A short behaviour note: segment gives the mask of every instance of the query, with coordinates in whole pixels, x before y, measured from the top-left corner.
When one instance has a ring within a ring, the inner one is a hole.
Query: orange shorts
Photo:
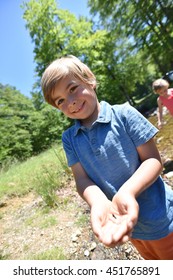
[[[145,260],[173,260],[173,233],[172,233],[167,236],[158,240],[144,240],[134,239],[130,238],[131,243],[133,244],[140,254]]]

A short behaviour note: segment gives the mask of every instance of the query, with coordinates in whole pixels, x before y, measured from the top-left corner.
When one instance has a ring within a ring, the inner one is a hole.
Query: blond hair
[[[168,89],[169,85],[168,81],[161,78],[156,80],[155,80],[152,85],[152,88],[156,94],[157,92],[157,90],[162,89],[160,88],[167,87]]]
[[[53,98],[53,95],[55,87],[61,79],[65,78],[65,77],[69,76],[89,85],[91,85],[96,84],[96,80],[95,76],[89,68],[76,57],[72,55],[68,55],[55,60],[46,68],[42,76],[41,82],[41,86],[43,91],[44,97],[47,102],[52,105],[55,106]]]

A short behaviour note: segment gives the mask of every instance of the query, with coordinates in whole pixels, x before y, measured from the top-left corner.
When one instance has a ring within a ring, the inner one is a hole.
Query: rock
[[[85,250],[84,252],[84,256],[89,257],[90,253],[89,250]]]
[[[72,242],[77,242],[78,238],[76,235],[72,235],[71,240],[72,238]]]
[[[159,144],[163,138],[163,136],[162,136],[160,137],[156,140],[156,143]]]
[[[93,251],[97,246],[96,242],[92,242],[89,248],[90,251]]]
[[[169,171],[171,172],[166,173],[164,176],[168,179],[169,179],[173,178],[173,171]]]
[[[76,235],[78,238],[81,234],[81,230],[78,229],[75,234],[76,234]]]
[[[3,202],[0,201],[0,208],[7,206],[7,203]]]
[[[129,254],[130,254],[132,250],[129,246],[129,248],[125,249],[125,252]]]
[[[78,229],[72,236],[71,238],[73,242],[77,242],[78,238],[81,234],[81,231]]]

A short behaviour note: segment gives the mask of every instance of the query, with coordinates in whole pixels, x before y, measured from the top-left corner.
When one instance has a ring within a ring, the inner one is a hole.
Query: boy
[[[158,109],[157,113],[158,121],[158,128],[161,129],[163,125],[163,106],[165,106],[168,110],[171,115],[173,115],[173,88],[169,88],[169,82],[163,79],[158,79],[153,82],[152,86],[154,93],[159,95],[159,97],[157,99]]]
[[[68,117],[75,120],[75,124],[63,133],[62,139],[68,162],[71,167],[75,180],[78,192],[90,207],[91,213],[91,223],[93,231],[100,241],[107,246],[114,247],[119,243],[125,242],[130,239],[144,259],[173,259],[173,191],[165,185],[160,176],[162,168],[161,160],[153,138],[158,130],[144,118],[139,112],[129,105],[116,105],[112,106],[105,101],[99,102],[96,95],[96,88],[97,84],[95,76],[89,68],[74,56],[67,56],[56,60],[49,65],[45,71],[42,78],[42,87],[45,98],[48,103],[62,111]]]

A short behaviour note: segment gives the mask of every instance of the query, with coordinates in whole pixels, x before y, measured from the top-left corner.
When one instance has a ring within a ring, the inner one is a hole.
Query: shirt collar
[[[109,123],[111,120],[111,105],[108,103],[104,101],[101,101],[100,104],[100,112],[97,119],[92,125],[93,127],[95,124],[96,123]],[[74,135],[75,136],[77,135],[80,129],[84,130],[85,129],[84,126],[82,126],[79,120],[75,120]]]

